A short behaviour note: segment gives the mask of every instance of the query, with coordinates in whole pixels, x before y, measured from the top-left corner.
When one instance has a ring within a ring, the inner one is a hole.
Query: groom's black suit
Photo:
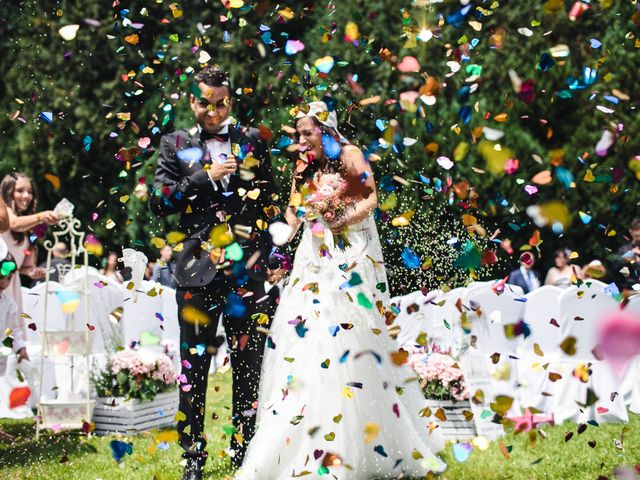
[[[270,319],[275,309],[277,289],[271,290],[271,295],[265,292],[264,283],[267,277],[268,258],[272,247],[270,235],[264,228],[269,220],[268,207],[273,204],[275,189],[269,153],[257,130],[244,130],[235,125],[229,125],[229,140],[239,165],[238,173],[231,175],[225,192],[221,181],[212,182],[204,166],[211,162],[209,151],[197,128],[170,133],[162,137],[150,209],[158,216],[180,213],[179,230],[187,236],[182,241],[182,250],[177,252],[175,275],[178,286],[176,292],[181,335],[180,353],[183,362],[182,373],[187,379],[180,387],[180,411],[187,418],[178,422],[181,444],[186,451],[185,456],[196,458],[202,455],[206,442],[203,437],[207,377],[212,354],[220,343],[215,336],[221,312],[231,351],[231,365],[233,373],[233,424],[237,431],[232,437],[232,447],[237,453],[234,463],[239,464],[256,427],[252,403],[256,401],[266,334],[256,332],[258,313],[265,313]],[[225,266],[220,264],[220,250],[210,243],[212,228],[227,222],[243,252],[242,259]]]

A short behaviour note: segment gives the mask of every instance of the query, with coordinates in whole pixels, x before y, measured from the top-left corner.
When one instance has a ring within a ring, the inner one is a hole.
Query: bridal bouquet
[[[332,174],[317,172],[314,177],[309,186],[310,193],[306,199],[306,204],[311,211],[328,223],[331,223],[344,217],[347,213],[349,209],[355,206],[356,200],[346,195],[347,189],[347,183],[342,176],[336,173]],[[334,245],[343,250],[351,245],[346,234],[347,230],[346,228],[341,232],[333,234]]]
[[[130,399],[153,400],[157,394],[171,390],[176,387],[176,372],[171,360],[166,354],[159,354],[146,350],[137,350],[125,349],[117,352],[110,357],[104,370],[92,378],[98,396],[105,397],[123,397]]]
[[[423,390],[426,397],[430,399],[463,401],[469,399],[469,393],[465,384],[462,371],[453,358],[446,354],[436,353],[427,354],[423,352],[415,353],[409,358],[408,363],[420,377]]]

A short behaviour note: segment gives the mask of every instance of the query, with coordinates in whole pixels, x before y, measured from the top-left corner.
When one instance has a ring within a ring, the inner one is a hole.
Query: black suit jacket
[[[226,193],[218,181],[216,190],[205,168],[212,160],[197,128],[170,133],[162,137],[154,183],[154,187],[150,200],[151,210],[158,216],[180,213],[179,228],[186,236],[182,243],[182,250],[177,252],[175,275],[178,287],[193,287],[209,285],[219,273],[220,264],[212,261],[209,254],[215,249],[209,242],[210,233],[213,227],[226,221],[234,233],[242,229],[245,234],[233,236],[243,249],[243,258],[239,261],[246,265],[249,275],[256,279],[266,279],[267,262],[272,246],[271,238],[267,230],[258,228],[269,222],[268,206],[272,205],[275,192],[275,185],[268,148],[256,129],[248,129],[235,125],[229,125],[230,141],[239,165],[237,173],[231,176]],[[178,153],[191,148],[190,155],[182,155],[183,159],[179,158]],[[250,266],[246,263],[257,256],[257,261]],[[260,193],[255,198],[256,188]]]
[[[520,286],[523,290],[525,294],[529,293],[529,287],[520,269],[516,269],[511,272],[508,279],[508,284]],[[540,276],[538,272],[534,270],[531,271],[537,279],[540,284]]]

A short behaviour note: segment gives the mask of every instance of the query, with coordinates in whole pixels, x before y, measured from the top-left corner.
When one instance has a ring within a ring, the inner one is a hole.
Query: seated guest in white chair
[[[20,317],[17,305],[13,299],[4,292],[9,286],[16,271],[16,264],[12,256],[8,251],[6,243],[0,238],[0,376],[4,374],[6,367],[6,358],[7,354],[5,350],[10,350],[18,356],[19,361],[25,360],[29,360],[23,335]]]
[[[524,252],[520,257],[520,268],[515,270],[510,273],[508,281],[508,284],[520,286],[523,290],[525,294],[540,287],[540,275],[533,267],[535,263],[535,258],[533,254],[529,252]]]

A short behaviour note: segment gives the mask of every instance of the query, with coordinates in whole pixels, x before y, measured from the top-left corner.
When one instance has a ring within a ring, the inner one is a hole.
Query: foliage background
[[[64,196],[76,205],[77,214],[109,250],[132,244],[156,258],[152,237],[163,238],[173,225],[152,217],[144,200],[133,194],[137,184],[151,184],[155,167],[155,150],[163,133],[192,125],[187,98],[202,50],[230,70],[236,92],[234,114],[243,123],[267,126],[273,133],[273,160],[283,192],[288,192],[289,161],[281,151],[281,125],[292,123],[288,111],[294,105],[327,95],[336,101],[343,132],[361,147],[380,156],[374,166],[382,202],[393,193],[398,202],[378,217],[394,291],[468,282],[469,270],[451,266],[468,247],[480,252],[496,250],[498,261],[492,268],[474,269],[475,276],[499,277],[517,263],[518,250],[539,247],[543,269],[551,265],[553,249],[566,246],[579,252],[578,264],[606,258],[624,242],[623,235],[639,203],[638,181],[628,163],[639,151],[637,108],[640,66],[637,6],[630,0],[590,2],[590,8],[573,20],[569,16],[575,2],[550,1],[512,2],[484,1],[430,3],[416,0],[246,2],[142,0],[109,2],[6,0],[0,24],[2,44],[0,91],[0,174],[22,169],[33,176],[41,208],[51,208]],[[533,224],[525,208],[558,198],[568,209],[563,235]],[[499,159],[488,160],[480,153],[484,127],[502,130],[501,147],[510,149],[519,167],[508,175]],[[532,83],[536,98],[527,103],[515,91],[509,76],[510,68]],[[420,259],[433,258],[430,270],[408,269],[400,254],[407,245]],[[436,98],[435,105],[400,102],[400,93],[419,90]],[[134,147],[146,136],[151,144],[127,164],[115,157],[120,149]],[[552,180],[530,196],[523,188],[541,171],[550,170]],[[453,184],[466,180],[479,195],[474,203],[453,194]],[[569,53],[547,69],[538,67],[553,47],[564,44]],[[489,235],[468,234],[460,219],[463,212],[474,216]],[[595,146],[606,129],[616,138],[604,157],[596,155]],[[400,72],[397,64],[409,54],[420,63],[420,72]],[[393,227],[390,220],[411,209],[418,212],[408,227]],[[336,63],[327,75],[319,73],[313,62],[329,55]],[[57,30],[68,24],[80,24],[76,38],[65,42]],[[304,50],[289,56],[284,48],[288,39],[304,42]],[[358,40],[344,38],[350,21],[358,26]],[[436,160],[442,156],[454,161],[454,167],[445,171]],[[597,71],[596,80],[583,79],[585,66]],[[426,43],[416,36],[429,29],[434,36]],[[499,246],[504,239],[511,239],[512,255]],[[379,102],[363,106],[361,100],[378,95]],[[587,225],[579,219],[579,210],[593,217]],[[52,112],[51,124],[41,119],[41,112]],[[462,67],[453,75],[450,62],[456,62]],[[349,86],[348,76],[356,79],[359,87]],[[595,181],[584,181],[589,169]],[[517,31],[527,28],[530,36]]]

